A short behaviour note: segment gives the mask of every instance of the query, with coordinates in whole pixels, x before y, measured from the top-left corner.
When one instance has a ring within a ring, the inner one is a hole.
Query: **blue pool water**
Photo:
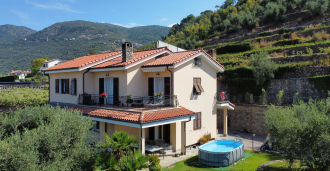
[[[218,140],[206,144],[200,147],[201,150],[216,152],[229,152],[233,150],[242,145],[242,143],[229,140]]]

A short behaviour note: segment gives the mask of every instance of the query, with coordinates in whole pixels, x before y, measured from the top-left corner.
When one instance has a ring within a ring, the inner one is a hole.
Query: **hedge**
[[[258,33],[258,35],[262,37],[269,36],[273,34],[273,31],[266,31],[264,32]]]
[[[9,75],[11,76],[0,77],[0,82],[15,82],[15,80],[16,80],[20,77],[17,75]]]
[[[288,39],[280,40],[273,44],[273,48],[275,46],[279,46],[294,45],[299,44],[301,43],[301,39],[300,38],[297,38],[293,39]]]
[[[218,54],[235,53],[248,51],[253,49],[251,48],[253,48],[251,43],[244,42],[240,43],[230,44],[222,46],[221,46],[217,48],[216,47],[217,54]]]
[[[314,84],[314,88],[320,93],[328,94],[327,93],[329,90],[330,92],[330,75],[322,75],[324,76],[319,76],[309,77],[308,80],[313,86]]]

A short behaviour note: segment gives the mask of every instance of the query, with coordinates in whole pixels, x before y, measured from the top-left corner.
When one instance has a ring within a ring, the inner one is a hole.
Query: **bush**
[[[264,32],[258,33],[258,35],[262,37],[269,36],[273,34],[273,31],[266,31]]]
[[[286,17],[285,19],[284,15],[286,11],[286,6],[285,8],[282,4],[278,4],[274,2],[271,2],[267,3],[266,7],[265,7],[263,19],[264,23],[277,22],[281,22],[285,21]]]
[[[251,43],[245,42],[241,42],[243,43],[229,44],[216,48],[217,52],[217,54],[218,54],[235,53],[249,51],[250,49],[251,51],[253,47]]]
[[[0,77],[0,82],[15,82],[15,80],[16,80],[20,77],[17,75],[9,75],[11,76]]]
[[[59,107],[44,106],[42,107],[34,107],[18,110],[9,114],[0,114],[0,170],[85,170],[90,170],[89,164],[93,161],[94,150],[86,139],[92,139],[90,131],[93,126],[93,120],[83,117],[81,111],[62,109]]]
[[[276,95],[276,99],[275,104],[279,106],[281,106],[285,101],[285,95],[283,90],[279,91],[280,92]]]
[[[206,135],[205,133],[203,137],[207,139],[207,141],[210,141],[211,139],[211,133],[206,133]]]
[[[276,63],[270,59],[267,52],[261,52],[258,54],[252,54],[250,58],[252,59],[251,63],[253,74],[255,80],[257,85],[259,84],[262,85],[268,80],[270,80],[274,78],[274,74],[278,67]]]
[[[207,142],[207,139],[205,137],[201,137],[199,140],[200,144],[203,144]]]
[[[48,90],[39,89],[23,88],[10,88],[8,89],[0,90],[0,105],[9,106],[16,106],[20,105],[25,106],[37,106],[45,104],[48,102],[49,98]]]
[[[306,48],[306,51],[308,55],[313,55],[313,50],[310,48]]]
[[[273,48],[275,46],[282,46],[291,45],[300,44],[301,42],[301,38],[296,38],[294,39],[288,39],[280,40],[273,44]]]
[[[153,155],[155,156],[150,156],[149,159],[149,164],[150,162],[149,169],[151,171],[161,171],[161,167],[159,163],[160,163],[160,160],[157,155]]]

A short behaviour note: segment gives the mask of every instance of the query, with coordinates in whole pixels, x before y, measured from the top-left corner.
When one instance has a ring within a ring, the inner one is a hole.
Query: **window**
[[[201,78],[193,78],[193,94],[198,95],[202,94],[200,93],[203,92],[204,92],[204,90],[201,84]]]
[[[55,90],[56,88],[55,92],[61,94],[69,94],[69,79],[56,79],[55,82]]]
[[[202,129],[201,128],[201,112],[197,112],[195,115],[195,119],[193,121],[194,130]]]
[[[77,89],[76,83],[76,81],[77,83],[76,78],[72,78],[74,79],[71,79],[71,95],[76,95],[76,87]]]

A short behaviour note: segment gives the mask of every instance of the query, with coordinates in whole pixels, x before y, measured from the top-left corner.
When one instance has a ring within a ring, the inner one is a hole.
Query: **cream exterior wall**
[[[99,78],[119,78],[119,95],[122,96],[127,94],[127,77],[126,70],[124,74],[123,71],[125,70],[122,70],[118,71],[109,71],[109,77],[106,77],[106,73],[108,72],[92,72],[93,76],[92,75],[92,80],[89,80],[85,79],[85,87],[88,86],[86,87],[90,86],[94,88],[93,89],[92,93],[88,92],[88,93],[93,94],[99,94]]]
[[[193,120],[186,123],[186,145],[188,146],[193,144],[198,143],[199,138],[203,136],[207,132],[211,133],[212,138],[216,137],[217,122],[216,103],[216,85],[217,71],[202,59],[202,67],[193,66],[193,59],[175,69],[174,76],[174,93],[178,98],[179,104],[184,107],[195,112],[202,112],[201,129],[197,130],[193,130]],[[201,84],[204,90],[204,92],[199,95],[193,95],[193,77],[201,77]]]
[[[135,128],[121,125],[115,125],[115,131],[124,131],[128,133],[129,135],[134,136],[137,138],[139,138],[139,134],[140,136],[139,131],[140,129],[139,128]]]
[[[175,152],[181,152],[181,148],[182,142],[181,144],[182,140],[181,142],[182,137],[181,135],[182,129],[181,131],[182,127],[181,122],[174,122],[176,123],[171,123],[170,126],[170,131],[171,135],[170,136],[170,142],[174,147]]]
[[[78,95],[83,93],[82,86],[82,73],[85,71],[81,71],[79,72],[58,73],[55,73],[49,74],[50,78],[50,102],[54,102],[71,103],[76,104],[78,97],[80,96]],[[77,85],[76,95],[67,94],[63,94],[55,93],[55,80],[58,79],[69,79],[69,88],[71,85],[71,79],[76,77]]]

